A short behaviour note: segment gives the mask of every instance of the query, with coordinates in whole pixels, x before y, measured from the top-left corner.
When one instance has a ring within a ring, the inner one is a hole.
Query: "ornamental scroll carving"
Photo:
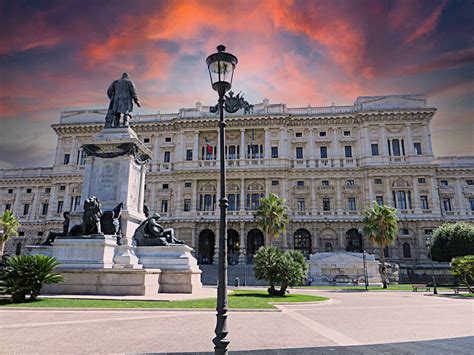
[[[102,158],[114,158],[120,156],[126,155],[130,155],[134,157],[135,162],[140,165],[144,164],[151,160],[150,156],[146,154],[139,153],[138,147],[133,143],[123,143],[115,147],[114,151],[103,151],[100,146],[93,144],[87,144],[82,146],[83,150],[85,151],[88,156],[92,156]]]

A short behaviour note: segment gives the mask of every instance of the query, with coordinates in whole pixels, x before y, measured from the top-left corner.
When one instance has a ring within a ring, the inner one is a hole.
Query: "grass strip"
[[[80,299],[58,298],[40,298],[38,301],[15,304],[10,303],[8,299],[0,299],[0,307],[27,307],[50,308],[161,308],[202,309],[216,309],[216,299],[212,298],[191,300],[173,301],[143,301],[121,300]],[[318,296],[299,294],[289,294],[279,297],[270,297],[266,291],[233,291],[228,297],[229,309],[268,309],[277,308],[270,303],[285,302],[315,302],[328,300],[328,298]]]

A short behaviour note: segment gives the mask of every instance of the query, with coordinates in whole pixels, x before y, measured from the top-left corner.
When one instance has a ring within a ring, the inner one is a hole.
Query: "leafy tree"
[[[302,283],[308,271],[308,265],[303,255],[298,251],[290,251],[284,252],[280,249],[274,246],[260,248],[257,252],[254,259],[254,268],[256,280],[267,280],[270,285],[268,291],[269,295],[273,296],[277,295],[284,296],[288,287],[297,285]],[[277,285],[281,285],[280,290],[275,289]]]
[[[468,255],[466,256],[456,257],[452,259],[451,266],[451,272],[457,277],[463,281],[467,286],[470,292],[473,293],[474,271],[474,255]]]
[[[376,202],[372,208],[368,207],[364,213],[363,225],[364,223],[363,231],[369,236],[369,240],[380,247],[380,271],[382,279],[383,288],[387,288],[387,275],[385,263],[384,248],[389,245],[393,244],[398,234],[398,221],[396,213],[396,209],[383,205],[378,205]]]
[[[10,237],[18,235],[18,228],[20,224],[18,220],[14,215],[12,211],[8,210],[3,213],[0,217],[0,229],[3,229],[3,234],[4,235],[0,234],[0,259],[3,254],[4,250],[4,244]]]
[[[474,255],[474,226],[464,222],[459,222],[454,224],[450,223],[446,223],[437,228],[434,232],[433,235],[431,250],[433,261],[450,262],[456,256]]]
[[[256,213],[256,219],[259,226],[263,231],[267,238],[267,245],[271,245],[273,240],[286,231],[286,226],[289,220],[285,198],[281,198],[271,192],[268,196],[260,199],[260,204]]]
[[[35,301],[40,294],[44,284],[49,284],[63,282],[64,280],[63,276],[52,271],[60,264],[55,258],[40,254],[35,255],[30,255],[14,256],[7,259],[6,266],[1,276],[1,281],[0,285],[2,293],[6,293],[11,294],[11,302],[16,303],[24,302],[27,295],[31,301]]]

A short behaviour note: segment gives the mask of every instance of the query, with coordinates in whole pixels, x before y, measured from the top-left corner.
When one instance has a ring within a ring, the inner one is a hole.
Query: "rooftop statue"
[[[123,118],[123,127],[128,127],[131,117],[131,113],[133,110],[133,101],[139,107],[141,107],[135,85],[127,73],[123,73],[122,77],[112,82],[107,91],[107,94],[110,100],[109,108],[107,113],[105,127],[107,128],[116,127],[120,127],[120,119]]]

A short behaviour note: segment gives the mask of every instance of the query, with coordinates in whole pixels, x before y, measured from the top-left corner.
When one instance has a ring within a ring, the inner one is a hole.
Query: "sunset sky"
[[[431,126],[435,156],[474,154],[474,4],[473,0],[419,1],[309,1],[284,0],[194,1],[94,1],[78,0],[38,1],[0,0],[0,167],[52,166],[56,138],[50,124],[58,122],[61,110],[107,108],[106,90],[111,81],[127,71],[135,82],[143,105],[138,113],[177,112],[180,107],[192,107],[199,101],[206,105],[215,104],[216,94],[210,86],[204,59],[223,43],[239,60],[234,79],[234,90],[243,92],[248,102],[257,103],[267,98],[274,103],[285,103],[290,107],[336,105],[352,105],[357,96],[420,93],[428,95],[428,104],[438,109]]]

